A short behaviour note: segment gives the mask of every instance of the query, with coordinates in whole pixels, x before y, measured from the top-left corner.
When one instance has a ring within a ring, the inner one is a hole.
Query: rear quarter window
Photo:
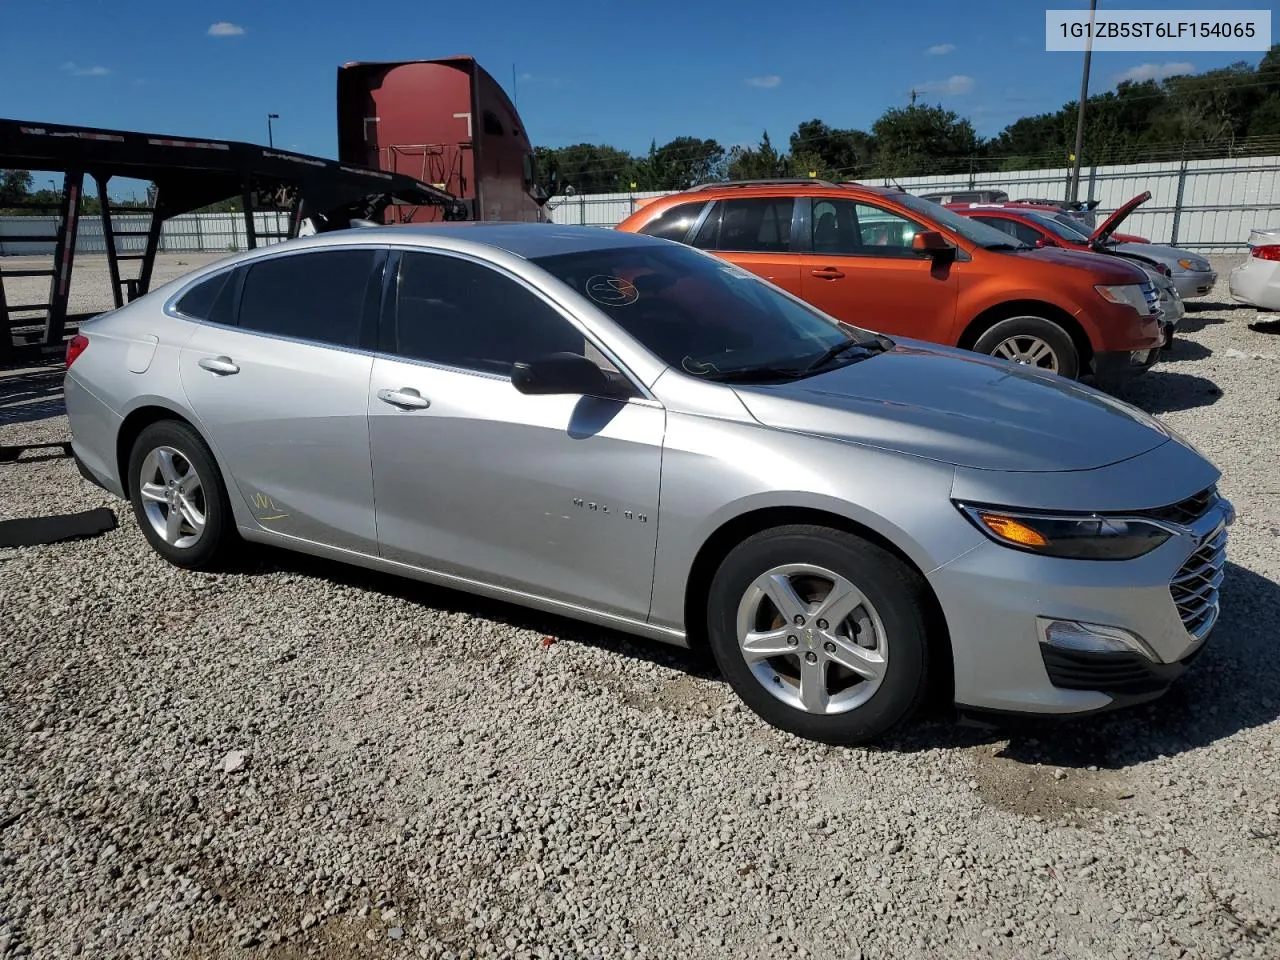
[[[685,241],[689,231],[706,205],[706,201],[698,201],[678,204],[665,211],[637,231],[641,234],[681,242]]]
[[[235,323],[234,295],[239,286],[238,280],[239,270],[227,270],[195,284],[175,304],[176,311],[190,318],[216,323],[230,325]]]

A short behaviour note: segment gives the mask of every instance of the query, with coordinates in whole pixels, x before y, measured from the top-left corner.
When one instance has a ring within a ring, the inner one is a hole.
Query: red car
[[[1086,234],[1091,232],[1091,228],[1085,229],[1082,221],[1060,206],[1047,203],[1042,204],[1028,201],[1009,201],[985,203],[951,203],[944,205],[962,215],[972,216],[980,212],[984,214],[990,211],[1007,211],[1011,214],[1023,212],[1038,214],[1042,217],[1060,221],[1060,217],[1067,217],[1079,224]],[[1113,221],[1117,223],[1141,203],[1150,198],[1150,192],[1135,198],[1111,215],[1096,232],[1100,234]],[[1148,238],[1129,234],[1111,233],[1107,236],[1113,243],[1150,243]],[[1121,217],[1121,209],[1125,213]]]

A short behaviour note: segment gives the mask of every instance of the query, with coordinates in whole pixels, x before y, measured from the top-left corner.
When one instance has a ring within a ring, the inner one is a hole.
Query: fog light
[[[1159,662],[1157,657],[1141,637],[1129,631],[1116,627],[1065,620],[1045,620],[1041,619],[1041,643],[1061,650],[1085,653],[1136,653],[1154,662]]]

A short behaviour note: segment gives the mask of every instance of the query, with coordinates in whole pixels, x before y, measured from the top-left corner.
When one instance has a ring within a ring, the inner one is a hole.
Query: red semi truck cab
[[[405,174],[449,192],[467,205],[473,220],[546,221],[544,207],[550,196],[540,187],[533,149],[518,112],[498,83],[469,55],[434,60],[346,63],[338,69],[338,153],[340,162]],[[430,222],[441,218],[439,207],[395,205],[387,208],[385,220],[397,223]]]

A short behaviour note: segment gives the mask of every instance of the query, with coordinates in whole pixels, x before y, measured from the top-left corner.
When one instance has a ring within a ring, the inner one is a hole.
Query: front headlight
[[[956,505],[976,527],[996,543],[1033,553],[1060,558],[1098,560],[1127,560],[1142,556],[1157,548],[1173,535],[1170,531],[1155,523],[1136,518],[1116,518],[1094,515],[1057,515],[1012,511],[997,507],[958,504]]]
[[[1209,263],[1205,261],[1191,258],[1183,258],[1176,261],[1183,269],[1198,272],[1203,272],[1210,269]]]
[[[1148,314],[1150,310],[1143,291],[1143,284],[1125,284],[1123,285],[1096,285],[1095,288],[1102,298],[1114,304],[1129,306],[1141,314]]]

